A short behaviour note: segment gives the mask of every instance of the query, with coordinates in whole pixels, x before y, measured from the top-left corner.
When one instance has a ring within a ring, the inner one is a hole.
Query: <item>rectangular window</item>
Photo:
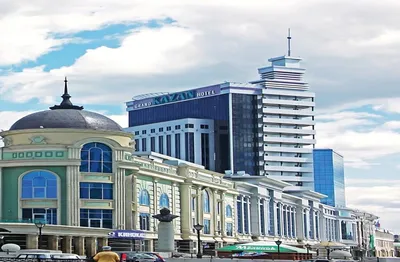
[[[179,159],[181,158],[181,154],[180,145],[181,147],[180,138],[180,134],[175,134],[175,157]]]
[[[139,217],[140,229],[140,230],[149,231],[150,231],[150,214],[146,213],[140,213]]]
[[[91,183],[81,182],[80,185],[80,198],[83,199],[94,199],[109,200],[113,199],[113,184],[107,183]]]
[[[150,133],[151,131],[151,133],[155,133],[155,129],[153,129],[155,128],[151,129]]]
[[[208,219],[204,219],[203,222],[204,226],[203,233],[205,234],[209,234],[211,233],[210,228],[210,220]]]
[[[181,126],[179,125],[175,125],[175,130],[177,130],[181,128]]]
[[[166,152],[168,156],[172,156],[171,149],[172,149],[171,146],[171,135],[167,135],[166,138],[166,148],[167,152]]]
[[[25,222],[29,223],[33,223],[36,221],[41,221],[46,223],[47,224],[57,225],[57,209],[55,208],[23,208],[22,211],[22,218]]]
[[[81,209],[80,212],[80,226],[84,227],[103,228],[113,228],[113,217],[112,210],[92,209]]]
[[[203,129],[209,129],[209,125],[200,125],[200,128]]]
[[[281,217],[280,206],[279,204],[276,210],[277,214],[277,230],[278,236],[281,236],[282,235],[281,226],[282,226],[281,223]]]
[[[194,124],[185,124],[185,128],[194,128]]]
[[[197,198],[193,197],[192,196],[191,207],[192,212],[195,212],[196,208],[196,199]]]
[[[168,126],[167,129],[167,131],[171,131],[171,126]]]
[[[146,134],[148,132],[146,130],[142,130],[142,134]]]
[[[135,139],[135,151],[140,151],[140,147],[138,146],[140,146],[139,142],[140,140],[139,139]]]
[[[161,128],[163,127],[159,128],[159,132],[163,132],[163,128]]]
[[[147,151],[146,140],[146,138],[142,138],[142,149],[143,153],[145,151]]]
[[[139,135],[139,131],[135,131],[135,135]]]
[[[155,146],[155,137],[151,137],[150,140],[151,138],[150,144],[152,153],[153,152],[155,152],[156,151]]]
[[[186,132],[188,133],[185,133],[185,160],[190,162],[194,163],[194,133],[190,132]]]
[[[233,224],[231,223],[226,223],[226,232],[227,236],[233,236]]]
[[[206,169],[210,169],[210,151],[209,138],[209,134],[202,133],[201,136],[201,150],[202,164]]]
[[[165,153],[164,152],[164,143],[163,136],[159,136],[159,151],[157,151],[161,154]]]

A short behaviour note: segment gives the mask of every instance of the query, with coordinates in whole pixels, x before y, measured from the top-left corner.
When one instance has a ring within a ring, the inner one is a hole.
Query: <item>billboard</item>
[[[145,232],[137,230],[115,230],[115,231],[108,233],[109,238],[113,238],[128,239],[141,240],[145,238]]]

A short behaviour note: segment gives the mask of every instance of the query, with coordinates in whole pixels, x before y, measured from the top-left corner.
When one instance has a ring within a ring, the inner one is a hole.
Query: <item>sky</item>
[[[362,1],[332,0],[268,0],[214,0],[210,1],[170,0],[139,1],[133,0],[80,0],[58,1],[26,0],[0,0],[0,121],[0,129],[7,130],[16,120],[29,113],[46,109],[60,101],[64,76],[68,76],[70,92],[74,104],[83,104],[86,109],[102,113],[126,127],[128,121],[124,104],[134,96],[148,92],[176,91],[210,85],[227,81],[247,82],[258,79],[257,68],[268,65],[268,58],[284,55],[287,49],[286,40],[287,29],[292,28],[292,55],[303,57],[302,66],[307,69],[306,78],[316,95],[317,148],[332,148],[345,157],[346,193],[348,206],[372,212],[380,216],[381,227],[400,232],[397,218],[400,214],[400,117],[399,58],[400,40],[400,0]]]

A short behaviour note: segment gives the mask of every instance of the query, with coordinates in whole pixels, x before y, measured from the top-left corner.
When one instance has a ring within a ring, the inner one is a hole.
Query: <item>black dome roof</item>
[[[114,121],[100,114],[83,110],[83,107],[73,105],[69,99],[72,97],[68,94],[67,81],[65,78],[65,87],[63,97],[62,95],[63,100],[60,105],[56,105],[50,108],[51,110],[40,111],[26,116],[17,121],[11,126],[10,130],[17,130],[47,128],[61,128],[82,129],[86,129],[110,131],[123,131],[123,129]]]

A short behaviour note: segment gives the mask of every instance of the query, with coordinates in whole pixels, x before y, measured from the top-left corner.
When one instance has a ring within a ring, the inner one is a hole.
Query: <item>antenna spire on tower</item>
[[[290,27],[288,30],[288,37],[287,35],[288,43],[288,56],[291,56],[291,37],[292,39],[291,34]]]

